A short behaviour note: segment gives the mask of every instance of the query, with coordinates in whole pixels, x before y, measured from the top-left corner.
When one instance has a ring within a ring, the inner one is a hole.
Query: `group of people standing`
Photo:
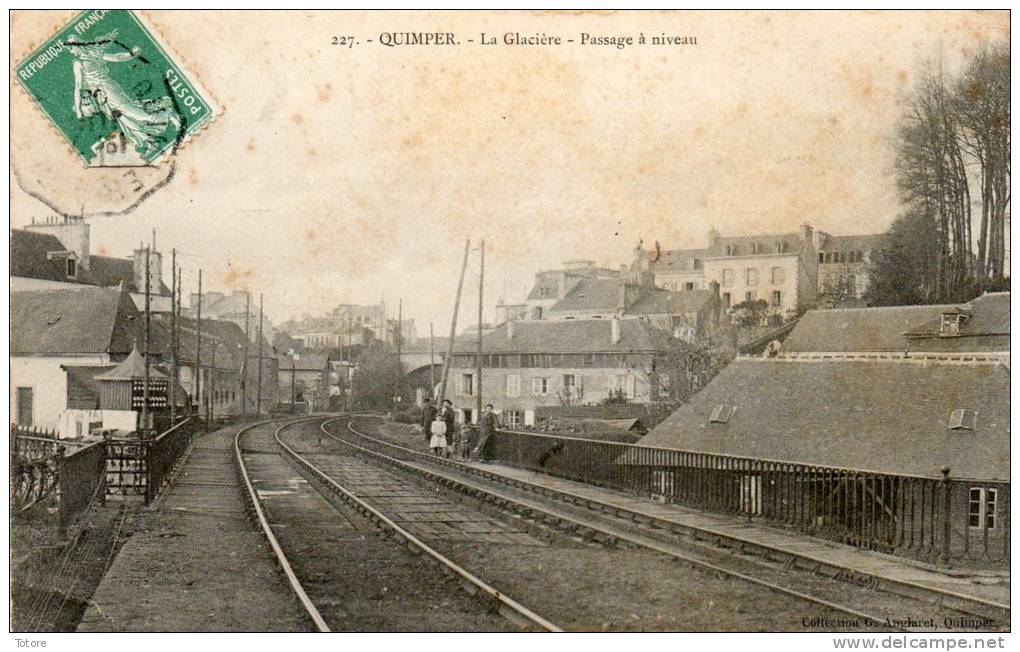
[[[458,429],[456,421],[456,412],[451,401],[447,399],[442,401],[441,407],[437,409],[430,399],[426,398],[423,403],[420,427],[428,446],[435,455],[446,457],[454,456],[463,459],[483,459],[486,444],[496,428],[496,421],[492,404],[486,405],[479,421],[479,436],[473,447],[466,428]]]

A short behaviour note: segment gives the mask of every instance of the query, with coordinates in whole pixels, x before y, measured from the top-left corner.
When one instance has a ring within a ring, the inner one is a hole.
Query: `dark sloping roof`
[[[12,230],[10,236],[10,273],[12,277],[20,277],[59,281],[68,281],[63,260],[58,258],[48,259],[48,252],[62,251],[66,248],[54,235],[20,230]]]
[[[886,234],[872,234],[870,235],[826,235],[821,241],[818,250],[826,252],[835,251],[869,251],[881,248],[884,244],[886,238]]]
[[[641,315],[668,314],[681,314],[697,311],[714,300],[715,294],[712,290],[675,291],[657,290],[644,293],[626,310],[626,314]]]
[[[750,236],[730,236],[720,237],[708,249],[707,257],[726,256],[726,246],[730,245],[733,249],[732,253],[727,255],[737,256],[752,255],[752,244],[758,244],[758,250],[755,255],[759,255],[783,253],[788,254],[798,253],[805,243],[799,233],[782,233],[780,234],[765,234]],[[785,243],[786,247],[784,252],[779,252],[777,247],[778,243]]]
[[[867,352],[904,351],[909,345],[903,334],[913,326],[937,317],[950,306],[938,305],[921,305],[868,308],[816,310],[809,311],[801,317],[797,325],[783,343],[783,352]]]
[[[608,279],[586,278],[580,280],[567,292],[563,298],[549,308],[549,313],[571,311],[615,311],[618,305],[620,288],[622,280],[613,278]]]
[[[140,288],[134,284],[134,264],[132,260],[98,255],[89,255],[89,269],[78,266],[77,275],[74,279],[67,276],[63,257],[50,257],[49,253],[62,251],[66,249],[59,239],[51,234],[41,233],[25,230],[12,230],[10,242],[11,260],[11,276],[64,282],[105,287],[117,287],[122,281],[131,292],[144,292],[144,284]],[[154,294],[169,295],[171,290],[161,281],[158,286],[150,288]]]
[[[949,466],[951,477],[1009,480],[1009,373],[1002,364],[923,363],[904,361],[814,361],[739,359],[722,371],[713,381],[639,442],[643,445],[890,473],[938,477],[942,466]],[[950,412],[959,408],[975,410],[978,414],[975,430],[949,430]],[[736,407],[727,424],[709,423],[710,414],[718,404]]]
[[[594,320],[518,321],[513,322],[513,338],[508,338],[508,324],[504,324],[483,336],[483,353],[590,353],[665,352],[675,350],[683,345],[663,331],[640,319],[618,319],[620,330],[620,342],[612,343],[612,319],[592,319]],[[476,354],[476,344],[471,342],[456,342],[455,354]]]
[[[11,293],[11,353],[15,355],[40,355],[115,353],[129,353],[139,333],[140,317],[129,295],[116,289],[84,286],[68,289],[17,291]]]
[[[939,336],[941,327],[941,314],[953,311],[967,315],[960,328],[960,336],[1005,335],[1010,334],[1010,292],[999,292],[984,294],[962,306],[954,306],[941,310],[937,317],[910,329],[906,333],[907,337]]]
[[[647,252],[649,259],[649,269],[660,273],[694,271],[701,268],[695,266],[697,261],[701,261],[710,254],[708,249],[678,249],[674,250],[662,250],[657,260],[653,260],[656,252]]]

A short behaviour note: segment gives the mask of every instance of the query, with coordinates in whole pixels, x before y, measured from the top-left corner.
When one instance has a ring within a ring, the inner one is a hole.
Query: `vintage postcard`
[[[640,639],[668,648],[702,641],[685,635],[712,632],[721,645],[749,642],[734,633],[781,632],[774,649],[1004,647],[1011,634],[1010,344],[1011,38],[1009,11],[411,11],[116,10],[13,11],[10,15],[10,541],[10,632],[18,647],[43,647],[54,633],[275,632],[671,632],[679,637]],[[469,645],[478,638],[423,639],[422,645]],[[81,644],[106,648],[114,639],[92,636]]]

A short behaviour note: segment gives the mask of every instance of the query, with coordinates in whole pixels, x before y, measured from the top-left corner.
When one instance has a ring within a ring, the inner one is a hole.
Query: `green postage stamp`
[[[21,62],[16,69],[17,79],[87,165],[92,167],[153,165],[174,152],[190,137],[214,119],[217,110],[210,98],[194,80],[187,77],[152,29],[135,12],[124,10],[91,10],[80,13]]]

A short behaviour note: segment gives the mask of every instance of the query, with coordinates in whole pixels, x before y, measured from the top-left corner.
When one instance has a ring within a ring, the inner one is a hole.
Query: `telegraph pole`
[[[196,409],[198,415],[201,415],[203,404],[201,387],[202,383],[201,350],[202,338],[202,306],[203,302],[202,295],[202,270],[199,268],[198,285],[198,298],[197,317],[196,372],[196,381],[195,388],[197,408]]]
[[[171,364],[170,369],[169,401],[170,403],[170,425],[172,428],[176,420],[176,381],[177,373],[176,350],[176,326],[177,292],[176,249],[173,247],[172,252],[171,317],[170,324],[170,336],[169,351]]]
[[[481,424],[481,416],[483,407],[482,386],[482,373],[483,367],[482,362],[483,340],[483,299],[484,277],[485,251],[485,244],[483,239],[480,244],[480,266],[479,289],[478,312],[478,331],[476,371],[477,377],[476,423]]]
[[[263,308],[263,295],[260,291],[260,308],[258,334],[258,366],[257,381],[258,385],[257,390],[257,414],[261,416],[262,379],[263,365],[262,357],[263,355],[263,321],[264,317]]]
[[[402,343],[402,298],[398,298],[398,316],[397,325],[395,333],[396,345],[396,372],[395,389],[394,412],[395,414],[401,400],[401,378],[402,372],[401,365]]]
[[[456,325],[465,272],[469,253],[470,239],[467,239],[465,243],[464,254],[456,296],[454,309],[451,321],[450,337],[447,352],[447,356],[443,364],[440,389],[440,394],[437,401],[441,404],[444,399],[453,351],[454,341],[456,334]]]
[[[430,379],[429,394],[431,395],[435,390],[435,373],[434,366],[435,362],[434,339],[433,325],[430,321]]]
[[[250,333],[249,325],[250,317],[250,293],[246,290],[245,326],[244,333],[245,337],[244,352],[244,357],[242,366],[241,383],[241,392],[242,396],[241,407],[241,417],[244,418],[246,414],[247,402],[248,398],[247,393],[247,384],[246,380],[249,367],[248,364]]]
[[[292,352],[291,357],[291,412],[294,413],[296,406],[296,395],[295,384],[296,372],[295,359]]]
[[[151,313],[150,298],[150,247],[145,248],[145,298],[144,303],[145,307],[144,322],[144,355],[142,422],[146,436],[151,428],[149,406],[150,364],[149,360],[151,323],[150,318]]]

